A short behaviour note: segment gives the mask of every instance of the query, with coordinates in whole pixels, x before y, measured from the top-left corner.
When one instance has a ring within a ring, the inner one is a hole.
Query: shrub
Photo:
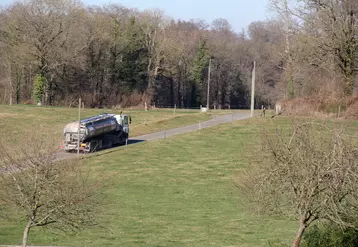
[[[304,235],[302,245],[304,247],[358,247],[358,231],[351,228],[342,229],[342,228],[336,225],[332,224],[325,223],[323,224],[316,224],[309,227]]]
[[[44,76],[40,74],[37,74],[34,80],[34,87],[33,96],[35,103],[41,102],[42,104],[42,100],[45,89],[46,80]]]

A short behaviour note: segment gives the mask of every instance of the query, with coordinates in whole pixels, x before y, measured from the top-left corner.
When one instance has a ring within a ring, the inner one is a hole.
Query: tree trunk
[[[9,95],[9,105],[12,105],[13,103],[13,82],[11,76],[11,75],[10,73],[9,82],[9,92],[10,90]],[[11,71],[9,72],[11,73]]]
[[[302,237],[306,228],[306,225],[305,224],[301,222],[300,225],[300,226],[296,234],[296,237],[292,245],[292,247],[299,247],[301,243]]]
[[[231,105],[231,101],[232,87],[231,82],[229,81],[226,88],[225,98],[225,102],[224,104],[226,104],[230,110]]]
[[[151,68],[152,64],[152,60],[153,59],[149,58],[147,68],[147,78],[148,82],[147,89],[149,92],[153,86],[152,79]]]
[[[12,91],[13,90],[10,90],[10,94],[9,97],[10,95],[9,100],[9,105],[11,106],[13,104]]]
[[[218,86],[217,101],[218,105],[222,105],[223,103],[223,93],[222,88],[223,82],[218,80]]]
[[[354,88],[354,80],[353,75],[350,69],[351,68],[347,68],[347,71],[345,77],[345,95],[347,96],[351,96],[353,94]]]
[[[28,236],[31,226],[32,223],[30,219],[26,226],[23,234],[22,247],[26,247],[27,246]]]
[[[175,101],[174,101],[177,106],[177,107],[181,108],[180,107],[181,100],[180,102],[181,94],[181,79],[180,77],[175,81],[177,81],[176,86],[176,96]]]
[[[180,93],[180,107],[183,107],[184,109],[184,95],[185,91],[184,86],[184,82],[181,82]]]
[[[20,96],[21,88],[21,84],[18,82],[16,86],[16,104],[19,104],[20,102]]]

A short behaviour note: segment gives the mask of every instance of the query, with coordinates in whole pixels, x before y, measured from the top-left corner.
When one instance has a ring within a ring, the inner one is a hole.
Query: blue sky
[[[101,4],[116,3],[121,4],[127,7],[136,8],[141,10],[151,8],[158,8],[164,10],[167,15],[176,19],[188,20],[193,19],[201,19],[211,23],[211,21],[217,18],[223,18],[228,20],[236,32],[240,32],[242,28],[246,28],[252,21],[265,20],[269,17],[269,13],[267,10],[268,4],[268,0],[81,0],[86,4]],[[13,0],[0,0],[0,4],[9,4],[15,1]]]

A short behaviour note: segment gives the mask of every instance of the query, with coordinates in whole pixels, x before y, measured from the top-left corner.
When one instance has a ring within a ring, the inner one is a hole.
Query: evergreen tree
[[[210,54],[210,49],[208,45],[206,40],[205,39],[200,42],[200,43],[196,52],[196,55],[193,62],[191,73],[191,79],[195,82],[196,86],[196,103],[200,105],[201,99],[201,97],[200,92],[204,83],[204,79],[206,78],[205,71],[209,64]]]

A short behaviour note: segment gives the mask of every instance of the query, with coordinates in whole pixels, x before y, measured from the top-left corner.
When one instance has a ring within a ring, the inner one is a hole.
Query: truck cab
[[[115,119],[116,117],[117,122],[122,128],[125,133],[129,136],[129,125],[131,121],[130,122],[130,117],[128,115],[124,114],[120,114],[118,115],[114,115]]]

